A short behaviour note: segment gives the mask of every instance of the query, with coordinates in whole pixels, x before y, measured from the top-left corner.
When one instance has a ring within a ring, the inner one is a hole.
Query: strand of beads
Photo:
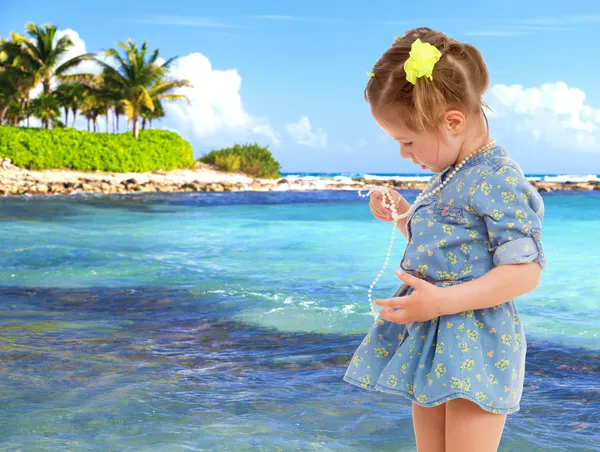
[[[375,279],[371,284],[368,291],[368,301],[373,317],[376,318],[378,314],[375,310],[375,306],[372,301],[372,291],[374,286],[378,281],[387,267],[394,243],[396,230],[396,222],[410,215],[417,205],[423,199],[423,194],[432,186],[437,178],[432,177],[427,185],[417,197],[415,201],[406,212],[402,214],[398,214],[396,206],[388,189],[384,187],[376,186],[368,186],[369,188],[367,195],[362,195],[359,189],[359,196],[364,197],[368,197],[374,191],[382,191],[382,205],[391,210],[394,226],[392,230],[392,235],[386,258],[383,266]]]
[[[428,199],[440,192],[456,174],[468,160],[480,153],[488,150],[495,146],[496,141],[492,140],[480,149],[474,151],[453,168],[445,180],[438,185],[433,191],[428,191],[436,182],[441,176],[439,173],[437,177],[431,177],[425,188],[419,193],[414,202],[406,212],[402,214],[398,214],[397,209],[390,192],[388,188],[372,185],[367,185],[368,193],[364,195],[360,192],[366,188],[357,191],[360,197],[367,198],[375,191],[382,191],[382,206],[392,211],[391,212],[394,226],[392,232],[390,244],[384,264],[377,276],[371,284],[368,291],[368,301],[373,317],[377,318],[377,313],[371,298],[374,285],[378,282],[388,264],[394,242],[396,229],[396,222],[411,215],[421,201]]]

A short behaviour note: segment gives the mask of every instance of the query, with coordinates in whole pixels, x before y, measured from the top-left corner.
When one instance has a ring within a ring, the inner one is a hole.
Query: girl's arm
[[[503,163],[499,166],[481,173],[480,181],[470,193],[469,205],[476,214],[483,218],[486,225],[488,243],[493,251],[493,265],[491,270],[479,278],[454,286],[444,288],[442,292],[448,298],[442,301],[439,308],[447,313],[456,313],[471,309],[480,309],[498,305],[530,292],[539,285],[541,271],[548,265],[540,238],[543,218],[544,206],[542,198],[527,180],[520,168],[510,163]]]
[[[484,275],[476,279],[460,284],[443,288],[443,295],[439,308],[441,315],[448,315],[470,310],[487,308],[501,304],[533,291],[539,285],[541,269],[539,262],[531,262],[526,264],[520,264],[502,265],[494,268]]]

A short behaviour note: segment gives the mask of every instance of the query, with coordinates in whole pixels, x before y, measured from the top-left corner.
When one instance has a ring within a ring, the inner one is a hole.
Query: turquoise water
[[[0,198],[0,392],[0,450],[269,450],[362,451],[415,450],[409,401],[398,397],[365,391],[342,382],[345,367],[372,323],[366,291],[384,263],[393,227],[371,218],[367,202],[354,191],[260,192],[62,196]],[[528,341],[527,371],[521,411],[509,416],[500,450],[600,450],[599,414],[600,382],[600,277],[597,272],[600,252],[600,192],[544,194],[546,209],[543,237],[549,264],[538,290],[517,300]],[[374,290],[374,298],[388,297],[400,283],[395,274],[406,242],[398,230],[390,263]],[[411,202],[417,192],[403,192]]]

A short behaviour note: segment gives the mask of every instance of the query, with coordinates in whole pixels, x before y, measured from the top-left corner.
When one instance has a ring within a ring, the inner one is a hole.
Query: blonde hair
[[[383,107],[395,106],[407,113],[407,126],[413,130],[436,131],[445,111],[451,108],[458,109],[466,114],[480,114],[484,119],[488,128],[488,122],[485,110],[489,108],[482,98],[489,85],[489,72],[481,54],[478,49],[470,44],[460,42],[448,37],[444,34],[426,27],[420,27],[406,32],[402,38],[397,39],[375,64],[370,78],[364,92],[364,96],[374,112]],[[424,77],[417,79],[414,85],[407,81],[403,63],[408,59],[412,44],[417,38],[436,47],[443,54],[433,69],[433,81]]]

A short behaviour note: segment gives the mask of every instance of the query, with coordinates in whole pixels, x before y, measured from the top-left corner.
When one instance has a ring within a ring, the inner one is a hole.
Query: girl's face
[[[396,110],[396,114],[374,115],[375,120],[385,133],[399,143],[401,158],[410,160],[423,169],[427,169],[435,173],[439,172],[448,166],[455,164],[459,155],[463,141],[457,131],[461,129],[462,123],[457,126],[456,120],[450,117],[444,118],[439,135],[426,132],[416,132],[409,129]]]

